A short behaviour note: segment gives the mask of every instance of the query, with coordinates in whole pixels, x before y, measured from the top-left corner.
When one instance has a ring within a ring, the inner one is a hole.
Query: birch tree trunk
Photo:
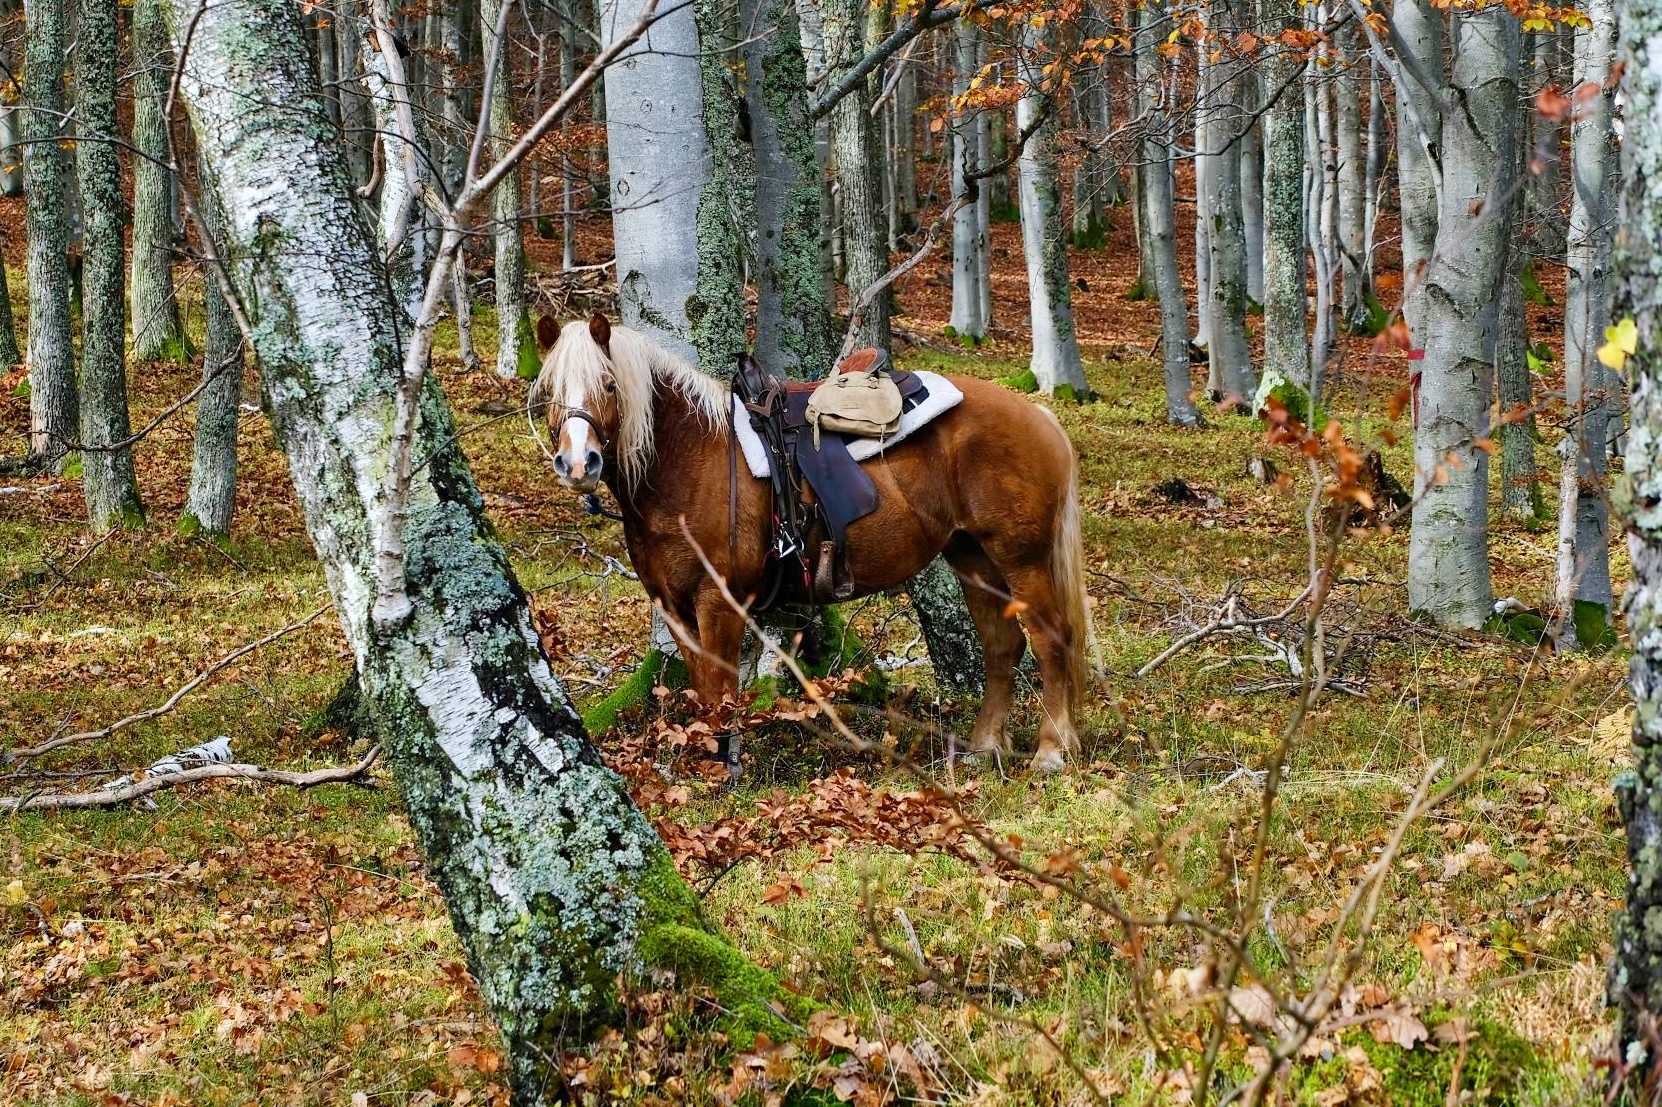
[[[769,1001],[793,1002],[712,930],[649,824],[632,805],[622,781],[601,764],[540,648],[524,595],[487,520],[439,386],[429,375],[421,395],[405,543],[410,614],[397,624],[372,623],[376,574],[371,537],[382,526],[402,356],[397,340],[402,307],[387,295],[372,235],[354,209],[342,152],[322,139],[314,123],[322,101],[308,63],[297,8],[283,0],[249,0],[232,8],[172,0],[169,25],[176,43],[191,36],[182,86],[214,190],[222,202],[232,274],[250,321],[267,406],[372,711],[432,876],[444,894],[481,996],[505,1038],[514,1103],[540,1103],[555,1035],[598,1025],[614,1010],[617,978],[659,969],[706,981],[741,1024],[779,1029]]]
[[[80,413],[84,494],[90,527],[96,532],[143,525],[143,511],[136,484],[130,445],[121,445],[130,435],[125,366],[125,312],[123,212],[116,106],[118,15],[116,0],[78,0],[75,55],[76,112],[81,135],[76,146],[77,171],[84,212],[83,241],[83,326]]]
[[[1423,303],[1424,267],[1432,255],[1438,228],[1438,177],[1441,171],[1434,157],[1441,144],[1444,40],[1443,14],[1427,0],[1400,0],[1391,6],[1390,17],[1399,51],[1408,51],[1393,75],[1398,108],[1397,131],[1398,174],[1404,289],[1403,314],[1417,348],[1425,343]]]
[[[27,341],[30,393],[30,455],[38,462],[60,467],[78,434],[78,401],[73,354],[70,306],[71,294],[67,252],[70,232],[68,197],[70,185],[62,143],[65,109],[63,71],[67,46],[63,0],[30,0],[25,8],[27,23],[23,101],[26,106],[24,164],[28,250],[29,323]]]
[[[1139,114],[1145,121],[1136,166],[1136,192],[1147,237],[1146,253],[1161,311],[1164,382],[1168,423],[1192,427],[1202,426],[1201,415],[1193,404],[1187,306],[1177,259],[1174,205],[1169,168],[1174,123],[1165,100],[1166,84],[1160,80],[1161,63],[1155,49],[1161,41],[1160,28],[1168,13],[1165,2],[1142,6],[1133,50]]]
[[[1565,378],[1566,430],[1561,477],[1556,594],[1562,625],[1560,647],[1588,646],[1608,625],[1612,599],[1608,551],[1608,512],[1606,504],[1606,454],[1611,395],[1620,384],[1595,355],[1608,321],[1608,289],[1614,180],[1613,92],[1605,91],[1580,105],[1571,124],[1571,203],[1567,241],[1565,325]],[[1575,32],[1574,83],[1577,88],[1590,83],[1603,89],[1609,78],[1615,47],[1615,6],[1613,0],[1594,0],[1584,9],[1590,25]]]
[[[415,149],[405,138],[398,123],[393,90],[386,60],[379,50],[374,29],[353,27],[364,39],[365,83],[382,151],[383,169],[376,235],[394,294],[411,322],[417,317],[422,293],[422,279],[429,265],[427,238],[420,225],[418,189],[434,178],[436,162],[427,151]]]
[[[1207,126],[1209,161],[1205,176],[1209,210],[1208,243],[1211,261],[1209,369],[1214,398],[1233,403],[1249,402],[1257,389],[1246,326],[1247,292],[1247,268],[1242,188],[1242,160],[1237,136],[1247,124],[1242,108],[1241,59],[1226,56],[1208,65],[1208,90],[1212,108]],[[1239,21],[1230,4],[1215,6],[1213,14],[1226,41],[1234,37]]]
[[[1275,373],[1313,393],[1306,322],[1305,238],[1303,205],[1305,148],[1304,97],[1301,61],[1289,56],[1287,47],[1276,45],[1263,64],[1266,94],[1276,96],[1262,117],[1265,163],[1264,206],[1264,373]],[[1260,0],[1260,17],[1270,37],[1298,28],[1300,20],[1295,0]]]
[[[963,205],[953,215],[952,305],[949,323],[955,337],[978,345],[986,336],[987,322],[982,313],[981,274],[988,261],[986,240],[982,237],[980,208],[985,201],[985,187],[980,187],[977,202]],[[986,126],[978,110],[959,114],[953,121],[951,154],[952,194],[955,199],[964,195],[970,186],[966,173],[980,165],[978,134]],[[963,96],[979,68],[977,57],[978,28],[971,20],[958,20],[954,25],[953,94]]]
[[[1608,1001],[1619,1009],[1617,1056],[1637,1065],[1630,1077],[1630,1096],[1637,1103],[1650,1093],[1662,1064],[1654,1043],[1654,1018],[1662,1009],[1662,805],[1662,452],[1662,194],[1662,57],[1655,45],[1662,37],[1662,7],[1631,3],[1618,6],[1624,132],[1621,147],[1621,196],[1613,258],[1615,319],[1635,321],[1638,347],[1626,365],[1631,391],[1631,420],[1624,476],[1616,497],[1626,523],[1634,579],[1625,597],[1630,646],[1629,684],[1635,707],[1633,738],[1634,768],[1617,777],[1616,794],[1626,832],[1630,871],[1624,907],[1615,916],[1615,950],[1608,983]],[[1589,12],[1596,32],[1600,19]]]
[[[1505,8],[1493,7],[1481,11],[1452,13],[1452,66],[1442,106],[1443,178],[1434,254],[1425,279],[1422,375],[1415,442],[1416,487],[1409,555],[1408,586],[1410,606],[1444,625],[1477,627],[1493,613],[1487,537],[1488,453],[1477,446],[1490,435],[1491,366],[1483,354],[1495,348],[1496,304],[1503,274],[1517,164],[1519,25]]]
[[[841,341],[832,324],[832,298],[826,280],[819,161],[807,99],[808,75],[803,30],[792,0],[744,0],[740,22],[745,31],[746,94],[755,160],[755,218],[757,229],[755,277],[758,293],[755,355],[761,362],[801,379],[827,368]]]
[[[175,233],[173,218],[175,183],[167,166],[171,157],[164,111],[171,67],[158,0],[134,0],[132,19],[134,70],[132,89],[133,196],[131,266],[129,287],[130,313],[133,332],[132,358],[140,362],[163,359],[186,361],[190,355],[171,278]]]
[[[186,505],[180,521],[180,532],[187,535],[201,532],[211,536],[227,536],[234,516],[243,354],[243,339],[219,282],[210,272],[204,282],[204,299],[206,319],[202,369],[204,384],[197,398],[192,467]],[[198,200],[216,251],[224,252],[224,219],[218,208],[218,198],[208,189]],[[198,179],[211,180],[210,168],[199,163]],[[351,25],[342,25],[343,37],[357,38],[344,30]]]
[[[369,183],[373,174],[376,142],[370,106],[362,88],[363,68],[361,53],[361,38],[355,31],[357,20],[354,15],[355,0],[340,0],[334,6],[335,33],[334,38],[337,54],[337,72],[341,81],[340,97],[341,127],[354,188],[362,188]]]
[[[493,195],[495,280],[498,338],[496,373],[502,377],[534,378],[540,370],[541,360],[526,300],[526,260],[524,247],[520,179],[518,172],[509,175]],[[496,42],[496,31],[504,0],[480,0],[480,18],[485,64],[496,68],[488,109],[492,156],[501,157],[514,142],[512,44]]]
[[[669,8],[646,35],[629,49],[607,72],[606,117],[619,306],[623,322],[689,361],[698,357],[686,305],[698,292],[699,254],[696,241],[701,190],[710,177],[710,152],[703,125],[698,27],[693,5]],[[642,0],[606,0],[602,15],[602,40],[607,45],[638,19]]]
[[[860,82],[831,107],[829,115],[833,167],[841,197],[841,224],[845,241],[845,278],[851,310],[867,289],[888,271],[887,230],[882,207],[881,160],[873,132],[870,110],[873,98],[868,82]],[[864,17],[869,7],[861,0],[823,0],[821,5],[828,71],[835,77],[853,66],[865,51]],[[856,329],[858,346],[888,348],[891,344],[891,293],[885,288],[863,313]]]
[[[1073,317],[1061,193],[1058,178],[1058,118],[1043,68],[1056,60],[1056,23],[1050,18],[1036,28],[1030,18],[1023,31],[1018,73],[1028,90],[1018,101],[1016,115],[1018,134],[1031,134],[1020,152],[1019,185],[1023,243],[1028,278],[1033,348],[1031,368],[1041,390],[1052,395],[1065,388],[1082,399],[1089,391],[1083,372]]]

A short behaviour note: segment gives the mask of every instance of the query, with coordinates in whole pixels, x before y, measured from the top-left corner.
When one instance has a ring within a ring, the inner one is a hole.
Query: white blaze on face
[[[564,403],[567,415],[561,426],[557,459],[557,469],[562,480],[575,485],[583,485],[588,479],[589,456],[591,452],[590,440],[593,429],[587,420],[569,413],[585,409],[586,398],[581,385],[574,382],[567,388]]]

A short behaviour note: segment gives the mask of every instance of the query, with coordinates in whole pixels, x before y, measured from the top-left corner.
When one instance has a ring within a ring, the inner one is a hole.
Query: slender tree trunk
[[[1662,7],[1628,2],[1618,7],[1623,121],[1621,189],[1613,265],[1615,281],[1614,317],[1637,325],[1637,351],[1625,364],[1631,389],[1631,417],[1622,494],[1633,580],[1625,599],[1630,644],[1629,685],[1634,703],[1633,768],[1617,777],[1616,794],[1626,833],[1630,871],[1625,903],[1615,918],[1615,950],[1608,983],[1608,1001],[1620,1010],[1615,1056],[1637,1063],[1629,1078],[1631,1101],[1642,1102],[1650,1095],[1662,1065],[1654,1040],[1655,1018],[1662,1009],[1662,898],[1662,814],[1662,516],[1656,508],[1662,501],[1662,268],[1662,69],[1658,69],[1655,43],[1662,38]],[[1600,18],[1589,12],[1596,33]]]
[[[1082,397],[1088,394],[1074,324],[1058,168],[1058,122],[1054,95],[1042,70],[1057,59],[1056,31],[1053,19],[1036,28],[1030,19],[1024,30],[1019,74],[1029,90],[1018,101],[1016,115],[1018,134],[1031,134],[1020,152],[1019,171],[1023,242],[1028,278],[1033,347],[1031,367],[1041,391],[1053,394],[1063,387]]]
[[[578,261],[576,251],[577,224],[576,213],[576,164],[569,151],[569,141],[561,142],[562,270],[568,272],[577,266]],[[560,27],[559,56],[561,88],[569,87],[576,73],[577,0],[564,0],[563,19]],[[569,128],[563,121],[560,128],[565,134]]]
[[[1494,337],[1497,394],[1500,412],[1506,419],[1498,432],[1501,443],[1501,510],[1515,518],[1532,519],[1543,514],[1535,456],[1536,422],[1532,414],[1519,418],[1518,412],[1527,412],[1533,400],[1528,358],[1529,335],[1525,311],[1523,276],[1527,258],[1526,246],[1520,235],[1507,243],[1506,270],[1503,277]]]
[[[980,318],[983,337],[991,334],[995,319],[992,291],[991,223],[994,206],[999,202],[1000,188],[1007,182],[1008,173],[1000,172],[982,182],[976,208],[977,248],[980,258],[977,275],[980,298]],[[978,113],[975,121],[976,163],[983,167],[993,164],[996,157],[993,146],[993,134],[1003,132],[1003,112],[985,110]],[[984,66],[987,46],[983,37],[978,43],[978,57]],[[1004,203],[1009,203],[1006,188]]]
[[[235,504],[241,388],[243,364],[243,340],[232,311],[215,276],[210,271],[204,280],[205,330],[202,370],[204,385],[197,399],[192,468],[186,505],[180,524],[181,534],[229,535]],[[198,201],[217,252],[225,252],[224,219],[218,208],[218,197],[208,188]],[[208,167],[199,163],[199,180],[210,180]],[[356,38],[347,24],[339,29],[342,37]]]
[[[894,96],[893,169],[895,184],[895,202],[900,232],[907,235],[916,229],[919,200],[916,184],[917,170],[915,153],[917,142],[918,65],[908,53],[896,60],[899,70]]]
[[[1367,269],[1365,238],[1366,204],[1366,180],[1362,114],[1361,61],[1357,47],[1357,27],[1353,21],[1334,35],[1334,85],[1337,170],[1337,238],[1341,266],[1342,296],[1339,306],[1340,317],[1347,326],[1366,319],[1371,277]]]
[[[1490,432],[1491,366],[1483,354],[1495,348],[1496,302],[1503,274],[1516,166],[1519,21],[1502,7],[1452,14],[1451,72],[1442,105],[1443,181],[1434,252],[1425,281],[1423,342],[1425,346],[1415,441],[1416,488],[1409,556],[1408,585],[1410,606],[1445,625],[1478,627],[1493,613],[1487,537],[1488,455],[1480,446]]]
[[[170,157],[165,109],[171,61],[166,49],[158,0],[134,0],[132,20],[132,38],[134,58],[132,141],[134,148],[131,270],[129,291],[133,337],[132,357],[139,362],[164,359],[187,361],[190,355],[171,278],[175,238],[173,216],[175,183],[167,167]]]
[[[1441,170],[1434,159],[1442,144],[1440,102],[1445,90],[1443,76],[1443,13],[1427,0],[1398,0],[1389,11],[1395,39],[1410,55],[1396,72],[1398,176],[1404,287],[1403,313],[1416,347],[1425,346],[1423,295],[1426,277],[1424,268],[1431,258],[1438,229],[1437,175]],[[1420,83],[1421,76],[1431,84],[1429,88]]]
[[[986,337],[987,325],[981,313],[981,272],[988,260],[980,225],[980,210],[984,188],[978,186],[978,200],[960,207],[954,214],[953,229],[952,305],[949,325],[957,339],[978,343]],[[979,168],[978,133],[984,124],[979,111],[970,111],[955,117],[952,129],[952,192],[954,199],[963,196],[970,186],[965,171]],[[953,69],[954,95],[964,95],[979,68],[976,47],[979,33],[973,21],[959,20],[954,24],[955,62]]]
[[[873,133],[870,111],[872,100],[869,84],[861,83],[835,103],[829,113],[833,167],[840,194],[841,226],[845,244],[845,276],[850,306],[889,269],[886,224],[883,218],[879,155]],[[861,0],[824,0],[822,5],[827,65],[835,77],[854,65],[865,51],[864,15],[868,8]],[[891,295],[885,289],[866,310],[857,329],[859,346],[889,347],[890,341]]]
[[[809,115],[804,40],[795,5],[788,0],[746,0],[740,14],[745,37],[746,92],[755,161],[755,218],[758,234],[755,279],[758,293],[755,354],[760,361],[794,377],[816,375],[828,368],[840,342],[831,320],[831,300],[824,278],[822,198],[814,122]]]
[[[1246,127],[1239,143],[1243,223],[1246,257],[1246,295],[1250,305],[1262,306],[1264,295],[1264,264],[1265,246],[1264,184],[1265,170],[1262,119],[1253,119]],[[1259,70],[1255,67],[1246,71],[1242,76],[1243,102],[1249,112],[1257,114],[1263,93]]]
[[[70,233],[69,182],[62,139],[64,133],[65,109],[63,74],[67,44],[63,0],[31,0],[26,7],[27,29],[23,98],[27,108],[24,159],[28,248],[29,318],[27,360],[29,368],[31,428],[30,453],[37,461],[60,466],[78,435],[78,401],[73,354],[70,305],[71,291],[67,252]]]
[[[1108,130],[1098,115],[1099,106],[1105,102],[1102,92],[1104,85],[1105,56],[1087,57],[1077,71],[1070,93],[1075,117],[1075,129],[1081,140],[1082,148],[1073,168],[1072,244],[1077,248],[1092,249],[1102,246],[1105,234],[1104,153],[1095,146],[1106,139]],[[1081,35],[1085,38],[1101,37],[1103,20],[1093,6],[1088,6],[1081,18]]]
[[[373,174],[376,142],[369,103],[363,91],[363,64],[360,56],[361,38],[356,32],[357,20],[353,14],[355,0],[340,0],[333,7],[335,26],[334,41],[337,53],[336,69],[341,82],[340,95],[341,126],[352,180],[355,188],[361,188],[368,184]]]
[[[1264,373],[1277,375],[1310,391],[1313,387],[1306,323],[1305,237],[1303,204],[1305,143],[1303,64],[1280,46],[1273,46],[1264,64],[1264,84],[1268,95],[1279,94],[1263,115],[1265,171],[1263,215],[1264,229]],[[1299,27],[1298,5],[1290,0],[1261,0],[1260,19],[1271,37]]]
[[[1566,229],[1560,206],[1562,187],[1561,156],[1564,122],[1562,118],[1536,111],[1530,111],[1530,151],[1525,160],[1529,170],[1528,206],[1534,226],[1534,243],[1537,256],[1553,258],[1566,252]],[[1532,100],[1546,86],[1563,84],[1559,75],[1562,50],[1559,32],[1537,32],[1533,34],[1532,69],[1528,100]]]
[[[1331,81],[1322,77],[1314,59],[1306,73],[1306,146],[1313,151],[1309,175],[1310,195],[1305,206],[1314,277],[1315,309],[1311,338],[1311,395],[1318,403],[1324,396],[1326,368],[1335,339],[1337,284],[1340,266],[1337,232],[1337,166],[1334,153]]]
[[[526,260],[524,247],[520,180],[518,172],[509,175],[493,196],[496,309],[498,325],[497,375],[533,379],[540,369],[541,360],[526,300]],[[493,155],[499,157],[513,145],[513,51],[511,42],[496,43],[496,30],[504,0],[480,0],[480,17],[485,65],[495,64],[496,69],[488,111]]]
[[[1212,253],[1210,237],[1214,219],[1211,208],[1212,190],[1208,183],[1215,157],[1212,153],[1212,119],[1215,108],[1210,72],[1210,47],[1199,43],[1196,48],[1196,101],[1192,115],[1194,140],[1193,175],[1195,214],[1194,234],[1195,282],[1196,288],[1194,345],[1209,350],[1213,333],[1212,300]],[[1207,391],[1217,395],[1221,390],[1221,382],[1216,378],[1216,364],[1209,358]]]
[[[16,338],[9,284],[3,259],[0,259],[0,367],[8,371],[22,360],[22,354]]]
[[[1211,384],[1216,399],[1236,403],[1250,402],[1257,388],[1246,327],[1248,269],[1243,211],[1242,160],[1239,141],[1234,141],[1247,122],[1242,105],[1242,79],[1239,59],[1223,58],[1208,67],[1208,86],[1214,106],[1207,127],[1210,154],[1206,177],[1210,222],[1208,238],[1211,275],[1210,341],[1208,349]],[[1213,9],[1225,39],[1233,39],[1239,22],[1232,7],[1225,5]]]
[[[411,614],[396,627],[371,622],[376,558],[368,538],[380,528],[401,358],[396,335],[401,307],[386,295],[372,236],[353,209],[344,160],[309,122],[322,104],[306,57],[297,8],[282,0],[254,0],[229,8],[178,0],[170,11],[174,39],[190,37],[183,91],[225,215],[235,283],[251,316],[266,402],[372,710],[431,874],[443,893],[481,995],[506,1039],[513,1102],[526,1107],[541,1101],[556,1036],[598,1025],[614,1010],[616,980],[651,970],[679,973],[686,984],[705,978],[723,1007],[743,1019],[778,1024],[766,1005],[784,994],[712,930],[648,822],[632,806],[622,782],[602,765],[538,645],[525,598],[488,523],[436,379],[425,380],[414,450],[425,462],[413,472],[406,540]]]
[[[429,266],[428,239],[421,226],[422,216],[418,206],[418,189],[431,180],[433,161],[427,152],[413,147],[404,139],[397,121],[393,93],[386,61],[378,49],[374,30],[366,25],[352,29],[364,35],[364,79],[382,150],[383,169],[377,227],[377,238],[396,300],[404,307],[410,322],[417,317],[422,290],[422,280]]]
[[[1364,270],[1373,280],[1376,239],[1376,224],[1380,203],[1381,186],[1387,154],[1387,134],[1385,102],[1381,87],[1382,81],[1376,60],[1369,55],[1368,91],[1369,104],[1364,195]]]
[[[1613,599],[1609,563],[1606,455],[1611,396],[1620,382],[1595,356],[1608,321],[1608,295],[1614,180],[1613,92],[1605,91],[1580,105],[1571,124],[1571,202],[1566,273],[1565,334],[1566,430],[1561,478],[1556,597],[1561,619],[1560,645],[1565,648],[1593,645],[1578,638],[1599,636],[1607,626]],[[1584,9],[1590,25],[1575,32],[1574,85],[1606,87],[1615,51],[1615,5],[1613,0],[1595,0]]]
[[[1193,427],[1201,425],[1202,419],[1192,400],[1188,313],[1177,259],[1174,202],[1169,171],[1173,123],[1165,97],[1166,86],[1160,79],[1161,62],[1156,50],[1161,38],[1159,30],[1167,12],[1164,2],[1141,7],[1134,48],[1139,117],[1145,119],[1136,167],[1136,191],[1147,236],[1146,253],[1161,311],[1164,376],[1167,420],[1174,424]]]
[[[118,13],[116,0],[78,0],[75,55],[76,112],[81,133],[76,148],[77,173],[84,207],[83,254],[83,329],[80,410],[84,494],[90,528],[101,533],[118,526],[142,526],[143,513],[134,476],[131,446],[118,445],[130,436],[125,365],[125,305],[122,195],[116,108]]]

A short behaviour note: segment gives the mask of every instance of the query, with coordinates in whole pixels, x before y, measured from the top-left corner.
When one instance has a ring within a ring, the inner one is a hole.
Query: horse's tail
[[[1085,691],[1092,682],[1091,660],[1100,664],[1100,655],[1087,596],[1079,498],[1078,459],[1068,442],[1069,474],[1063,502],[1055,520],[1051,554],[1052,585],[1059,593],[1058,601],[1067,623],[1070,638],[1067,651],[1070,688],[1070,708],[1077,724],[1083,707]]]

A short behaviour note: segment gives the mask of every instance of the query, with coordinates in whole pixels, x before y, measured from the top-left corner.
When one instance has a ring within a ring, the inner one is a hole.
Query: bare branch
[[[243,779],[306,789],[329,783],[356,781],[362,777],[380,756],[382,748],[377,744],[359,761],[353,764],[303,772],[269,769],[253,764],[210,764],[173,773],[157,774],[113,788],[80,793],[45,793],[16,797],[0,797],[0,812],[14,813],[30,810],[48,810],[81,809],[117,806],[168,788],[203,780],[220,779]]]

